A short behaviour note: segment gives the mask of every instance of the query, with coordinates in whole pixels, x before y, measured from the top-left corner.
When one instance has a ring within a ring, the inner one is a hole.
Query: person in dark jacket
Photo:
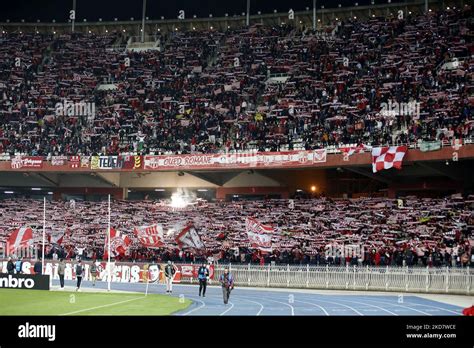
[[[76,266],[75,270],[76,272],[77,286],[76,291],[80,291],[80,288],[84,272],[84,267],[82,264],[81,260],[79,260],[77,265]]]
[[[58,275],[59,277],[61,290],[64,290],[64,278],[65,270],[66,266],[63,259],[62,258],[59,260],[58,269]]]
[[[207,281],[209,277],[209,269],[207,268],[205,263],[203,263],[201,267],[200,267],[198,271],[199,287],[199,296],[201,296],[201,292],[204,298],[205,296],[207,284]]]
[[[224,304],[227,304],[230,296],[230,294],[234,287],[234,281],[233,277],[230,273],[228,268],[225,268],[224,272],[225,273],[220,276],[219,282],[220,281],[222,287]]]
[[[13,262],[11,257],[9,257],[7,264],[7,273],[10,274],[14,274],[15,266]]]
[[[40,259],[39,259],[35,262],[34,267],[34,273],[37,274],[41,275],[42,273],[42,263]]]

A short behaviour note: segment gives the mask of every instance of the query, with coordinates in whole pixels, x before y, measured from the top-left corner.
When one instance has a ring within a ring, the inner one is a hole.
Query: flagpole
[[[110,193],[108,196],[108,270],[108,291],[110,291],[111,285],[111,270],[110,259],[111,247],[111,243],[110,238],[111,238],[110,234],[111,224],[111,210],[110,203],[111,205],[110,198]]]
[[[42,272],[44,275],[45,271],[45,266],[44,262],[45,258],[45,236],[46,212],[46,199],[44,196],[43,218],[43,226],[42,245]]]

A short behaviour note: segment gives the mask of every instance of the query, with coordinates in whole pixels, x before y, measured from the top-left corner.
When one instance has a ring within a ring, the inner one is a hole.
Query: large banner
[[[188,168],[193,169],[232,168],[256,168],[261,167],[265,168],[274,167],[289,167],[308,166],[317,163],[326,163],[327,155],[326,149],[321,150],[303,151],[269,152],[261,153],[235,154],[211,154],[169,155],[144,156],[144,169],[157,170],[168,170]]]
[[[154,264],[117,262],[112,264],[112,272],[111,281],[123,283],[142,283],[148,281],[151,283],[164,282],[164,269],[166,264]],[[197,279],[200,264],[175,264],[176,272],[173,282],[178,283],[192,279]],[[60,279],[57,273],[58,261],[47,261],[45,264],[45,275],[53,275],[53,279]],[[96,262],[98,270],[97,279],[100,281],[107,281],[107,262]],[[70,261],[66,263],[65,276],[65,280],[75,280],[75,268],[76,262]],[[22,268],[23,274],[28,275],[34,274],[33,267],[35,261],[24,261]],[[83,280],[90,281],[90,269],[91,261],[82,262],[85,271]],[[0,265],[0,273],[7,273],[7,261],[3,261]],[[209,266],[210,275],[210,279],[214,279],[214,265]]]
[[[18,274],[14,274],[0,273],[0,289],[6,288],[7,289],[16,289],[37,290],[50,290],[49,281],[49,275]]]
[[[130,156],[91,156],[90,163],[90,168],[94,170],[99,169],[138,169],[142,168],[142,156]]]
[[[66,156],[52,156],[51,159],[51,165],[54,166],[61,166],[66,165],[68,161],[68,157]]]
[[[140,226],[134,228],[134,233],[137,237],[143,246],[149,248],[157,248],[163,246],[164,242],[163,232],[163,228],[160,224],[155,224],[150,226]]]
[[[16,156],[11,159],[11,167],[12,169],[33,168],[42,168],[43,161],[43,157],[36,156]]]
[[[119,156],[91,156],[90,167],[90,168],[94,170],[97,169],[114,169],[123,167],[119,164]]]

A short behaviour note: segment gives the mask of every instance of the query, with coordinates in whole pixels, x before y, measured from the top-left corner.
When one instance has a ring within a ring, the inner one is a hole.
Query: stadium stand
[[[285,264],[351,265],[438,266],[466,266],[470,264],[473,244],[472,236],[474,196],[468,198],[424,199],[405,197],[402,203],[384,198],[366,198],[346,200],[334,200],[326,198],[296,200],[293,208],[289,208],[287,200],[277,200],[234,202],[200,202],[182,209],[173,209],[164,201],[112,201],[112,228],[127,234],[133,241],[126,256],[118,256],[120,260],[148,260],[196,262],[210,256],[220,262],[245,263],[268,263],[272,261]],[[50,259],[55,252],[59,257],[73,258],[79,255],[85,259],[102,259],[107,226],[104,215],[107,210],[106,202],[74,202],[52,201],[46,217],[48,233],[56,240],[64,235],[61,244],[51,243],[45,251]],[[0,228],[0,239],[6,240],[14,227],[42,228],[42,202],[37,200],[18,199],[0,201],[0,214],[3,218]],[[264,253],[250,246],[245,224],[247,217],[253,217],[263,224],[272,226],[273,252]],[[135,227],[157,224],[162,224],[165,234],[165,245],[158,249],[144,249],[133,234]],[[193,223],[206,247],[206,253],[194,254],[192,249],[179,250],[174,238],[188,222]],[[338,258],[326,253],[328,245],[359,245],[364,249],[352,258]]]
[[[323,38],[308,30],[284,25],[272,27],[257,25],[248,28],[224,31],[194,31],[164,34],[160,38],[161,51],[121,52],[107,48],[124,39],[121,33],[99,35],[73,34],[54,35],[8,33],[0,37],[0,153],[47,156],[54,155],[210,153],[254,149],[261,151],[281,151],[289,149],[313,149],[351,144],[384,145],[414,144],[428,140],[468,139],[473,136],[472,94],[473,52],[470,8],[410,15],[403,19],[374,18],[365,22],[354,19],[335,23],[329,36]],[[406,103],[415,101],[421,104],[420,115],[388,115],[381,112],[382,104],[391,100]],[[94,103],[95,111],[86,117],[57,114],[57,104],[64,101]],[[20,58],[21,66],[15,66],[15,58]]]

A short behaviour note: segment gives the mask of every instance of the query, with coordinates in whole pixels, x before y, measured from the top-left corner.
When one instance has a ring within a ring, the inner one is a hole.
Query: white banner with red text
[[[308,166],[317,163],[326,163],[327,155],[326,149],[321,150],[297,151],[248,153],[230,154],[201,154],[179,155],[150,155],[144,156],[144,169],[157,170],[167,170],[188,168],[193,169],[233,168],[259,168]]]

